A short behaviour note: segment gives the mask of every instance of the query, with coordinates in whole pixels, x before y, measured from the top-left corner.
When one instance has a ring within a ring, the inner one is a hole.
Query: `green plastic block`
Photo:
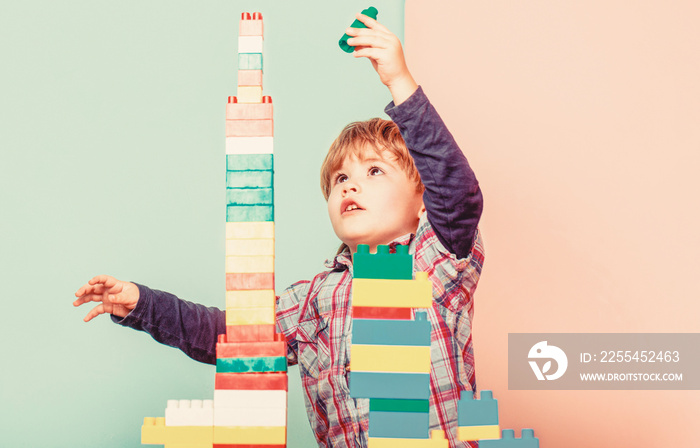
[[[534,435],[534,429],[522,429],[521,434],[521,438],[515,438],[514,430],[510,429],[502,430],[502,435],[501,439],[483,439],[479,441],[479,448],[539,448],[539,440]]]
[[[287,372],[287,361],[286,357],[248,357],[246,358],[217,358],[216,371],[220,373],[236,373],[259,372]]]
[[[495,425],[499,425],[498,406],[498,402],[493,397],[492,391],[486,390],[481,391],[479,400],[474,399],[472,391],[462,391],[458,403],[458,426],[472,426]]]
[[[250,170],[248,171],[227,171],[226,176],[226,188],[269,188],[273,187],[273,172],[270,170]]]
[[[398,279],[409,280],[413,279],[413,257],[408,252],[408,246],[402,245],[396,246],[396,254],[389,254],[389,246],[383,245],[378,245],[376,254],[369,254],[369,245],[361,244],[357,246],[357,251],[353,256],[353,278],[382,279]]]
[[[227,222],[259,222],[274,221],[274,205],[254,205],[250,206],[232,205],[227,205]]]
[[[273,204],[273,188],[244,188],[242,189],[226,189],[227,201],[227,205],[269,205]]]
[[[370,412],[378,411],[385,412],[408,412],[429,413],[429,400],[396,399],[386,399],[370,398]]]
[[[227,170],[230,171],[265,170],[273,170],[273,154],[228,154],[226,157]]]
[[[348,45],[347,40],[352,37],[346,34],[345,33],[339,42],[340,48],[347,53],[352,53],[354,50],[354,46]],[[376,20],[378,12],[375,7],[369,7],[361,12],[362,14],[372,18]],[[352,28],[366,28],[366,25],[357,19],[349,26]]]
[[[263,58],[261,53],[239,53],[239,70],[263,70]]]

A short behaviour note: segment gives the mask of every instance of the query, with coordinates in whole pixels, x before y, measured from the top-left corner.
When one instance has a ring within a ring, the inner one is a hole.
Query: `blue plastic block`
[[[248,171],[227,171],[226,176],[226,188],[273,188],[273,171],[269,170],[250,170]]]
[[[430,375],[421,373],[397,373],[375,372],[351,372],[349,376],[350,396],[354,398],[421,399],[429,399],[430,391],[429,383],[430,379]]]
[[[254,205],[250,206],[232,205],[227,205],[227,222],[261,222],[274,221],[274,210],[273,205]]]
[[[369,254],[369,245],[361,244],[357,246],[357,251],[353,256],[353,278],[388,279],[398,279],[409,280],[413,279],[413,256],[408,253],[408,246],[402,245],[396,246],[396,254],[389,254],[389,246],[385,245],[378,245],[376,254]]]
[[[253,357],[231,358],[218,358],[216,361],[216,373],[236,373],[287,372],[287,360],[285,356],[279,357]]]
[[[534,429],[522,429],[521,434],[521,438],[515,438],[513,429],[502,430],[502,439],[485,439],[479,441],[479,448],[539,448],[539,440],[534,435]]]
[[[263,58],[261,53],[239,53],[239,70],[263,70]]]
[[[474,400],[472,391],[462,391],[458,405],[458,426],[474,426],[499,425],[498,414],[498,409],[497,400],[493,399],[492,391],[484,390],[481,392],[479,400]]]
[[[242,189],[227,189],[226,192],[228,205],[269,205],[273,204],[273,188],[244,188]]]
[[[376,412],[370,411],[369,416],[369,437],[409,438],[429,439],[429,413],[403,412]]]
[[[228,154],[226,157],[227,171],[262,170],[273,170],[273,154]]]
[[[431,342],[431,323],[427,319],[427,313],[424,311],[420,312],[416,312],[416,321],[404,320],[376,319],[353,319],[352,340],[352,344],[397,345],[424,346],[430,346]]]

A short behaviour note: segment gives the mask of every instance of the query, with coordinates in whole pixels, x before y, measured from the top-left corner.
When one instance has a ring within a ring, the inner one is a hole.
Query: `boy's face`
[[[415,232],[421,215],[425,209],[422,200],[422,193],[417,192],[415,182],[409,178],[397,163],[396,159],[390,152],[384,151],[380,157],[373,149],[366,148],[363,153],[364,159],[360,160],[353,155],[347,156],[341,167],[331,175],[331,190],[327,203],[330,220],[337,236],[355,253],[358,244],[368,244],[373,253],[379,244],[388,244],[396,238],[406,234]]]

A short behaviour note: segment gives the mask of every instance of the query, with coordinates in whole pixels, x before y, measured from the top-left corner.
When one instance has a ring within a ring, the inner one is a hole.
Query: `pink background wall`
[[[507,383],[507,333],[512,332],[700,332],[699,210],[700,172],[700,3],[693,1],[672,2],[574,1],[503,1],[473,2],[408,0],[406,7],[406,49],[408,62],[417,81],[423,86],[469,158],[484,190],[485,209],[481,225],[488,255],[477,295],[474,334],[479,389],[492,389],[499,402],[502,428],[534,427],[543,447],[696,446],[698,436],[693,424],[700,415],[700,391],[509,391]]]

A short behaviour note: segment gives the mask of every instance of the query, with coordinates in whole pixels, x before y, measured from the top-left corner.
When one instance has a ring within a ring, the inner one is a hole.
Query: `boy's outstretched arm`
[[[366,29],[349,28],[346,33],[354,37],[348,40],[348,44],[356,45],[355,57],[368,57],[383,82],[389,89],[394,101],[384,110],[398,126],[417,168],[426,189],[423,198],[429,219],[441,243],[458,258],[466,258],[470,253],[483,207],[483,198],[476,178],[463,153],[435,109],[413,79],[407,67],[399,39],[374,19],[358,14],[357,18],[367,25]]]

